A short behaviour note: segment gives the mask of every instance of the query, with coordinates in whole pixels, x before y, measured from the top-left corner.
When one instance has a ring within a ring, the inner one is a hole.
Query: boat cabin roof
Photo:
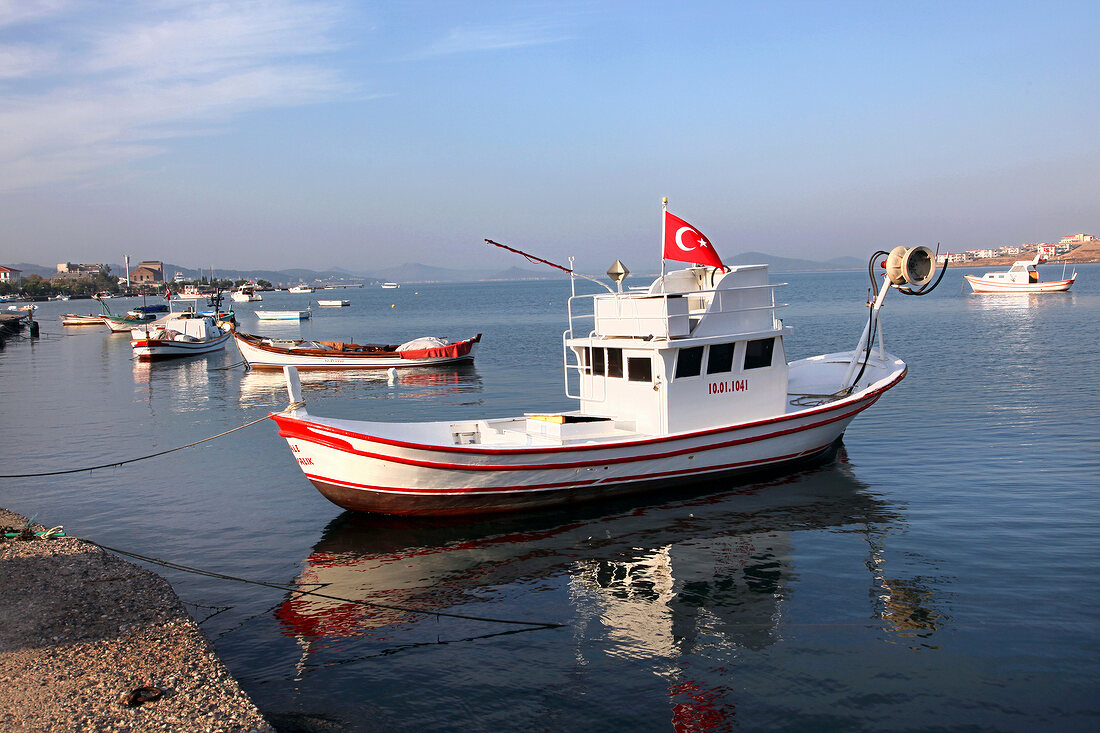
[[[746,339],[781,333],[784,327],[774,313],[782,305],[775,302],[773,289],[782,285],[769,283],[767,265],[734,266],[726,271],[708,267],[692,267],[667,273],[653,281],[648,287],[613,293],[601,293],[589,296],[573,296],[570,307],[570,328],[566,338],[576,338],[587,332],[590,338],[605,340],[629,339],[667,348],[669,341],[698,340],[702,343],[733,338]],[[580,300],[591,299],[591,316],[587,313]],[[582,320],[592,318],[593,327],[589,332]]]

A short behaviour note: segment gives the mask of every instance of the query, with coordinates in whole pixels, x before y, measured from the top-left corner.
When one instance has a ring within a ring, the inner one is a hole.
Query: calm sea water
[[[352,515],[328,503],[306,482],[270,420],[184,451],[120,467],[56,477],[0,479],[0,505],[110,546],[240,577],[317,589],[339,601],[161,569],[262,711],[286,729],[367,731],[876,730],[1094,731],[1100,726],[1100,391],[1100,266],[1088,265],[1070,294],[978,297],[963,291],[962,271],[953,269],[931,297],[886,299],[886,347],[909,363],[909,377],[851,425],[836,464],[759,483],[722,483],[621,503],[495,518],[417,522]],[[0,353],[0,474],[46,471],[126,460],[214,435],[286,406],[281,375],[242,372],[236,350],[176,363],[133,363],[126,336],[59,326],[58,313],[93,307],[94,303],[41,303],[42,339],[9,341]],[[381,375],[307,376],[306,398],[315,414],[390,420],[449,419],[571,407],[562,392],[561,341],[568,281],[414,286],[337,291],[352,307],[319,310],[304,324],[258,324],[251,305],[236,305],[242,331],[396,343],[420,335],[485,336],[475,367],[405,373],[392,385]],[[778,274],[792,359],[852,347],[864,323],[865,273]],[[309,295],[264,294],[267,308],[303,306]],[[484,619],[561,624],[535,627]]]

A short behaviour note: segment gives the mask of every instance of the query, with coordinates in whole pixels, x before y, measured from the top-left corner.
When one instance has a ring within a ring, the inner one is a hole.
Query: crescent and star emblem
[[[675,240],[676,245],[683,251],[690,252],[697,248],[701,247],[706,248],[709,243],[694,229],[690,227],[682,227],[676,231]],[[697,238],[696,246],[691,247],[684,246],[683,237],[685,232],[692,232]]]

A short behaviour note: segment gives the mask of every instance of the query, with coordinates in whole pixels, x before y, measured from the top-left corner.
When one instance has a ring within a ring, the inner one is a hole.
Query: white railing
[[[770,326],[754,330],[777,330],[783,326],[774,311],[788,304],[775,302],[775,289],[787,283],[770,283],[709,290],[651,294],[647,291],[633,290],[609,295],[604,293],[572,295],[567,303],[568,327],[562,337],[565,392],[567,398],[600,402],[606,398],[606,385],[601,382],[601,394],[584,395],[584,379],[589,376],[591,387],[595,386],[598,380],[591,379],[591,363],[583,364],[568,345],[571,339],[582,338],[577,332],[585,322],[591,322],[591,327],[586,329],[588,339],[597,335],[662,340],[689,337],[704,315],[711,317],[771,310]],[[743,305],[741,296],[747,292],[768,290],[768,304]],[[571,371],[578,375],[578,394],[571,393],[569,379]],[[597,325],[612,325],[617,333],[609,333]],[[590,306],[579,313],[582,302]],[[601,309],[599,303],[607,304],[609,308]],[[639,307],[638,303],[646,303],[649,307]]]

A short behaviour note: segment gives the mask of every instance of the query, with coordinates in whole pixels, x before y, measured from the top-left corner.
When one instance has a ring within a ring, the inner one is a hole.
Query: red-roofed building
[[[21,279],[21,270],[0,266],[0,282],[15,284],[19,283]]]

